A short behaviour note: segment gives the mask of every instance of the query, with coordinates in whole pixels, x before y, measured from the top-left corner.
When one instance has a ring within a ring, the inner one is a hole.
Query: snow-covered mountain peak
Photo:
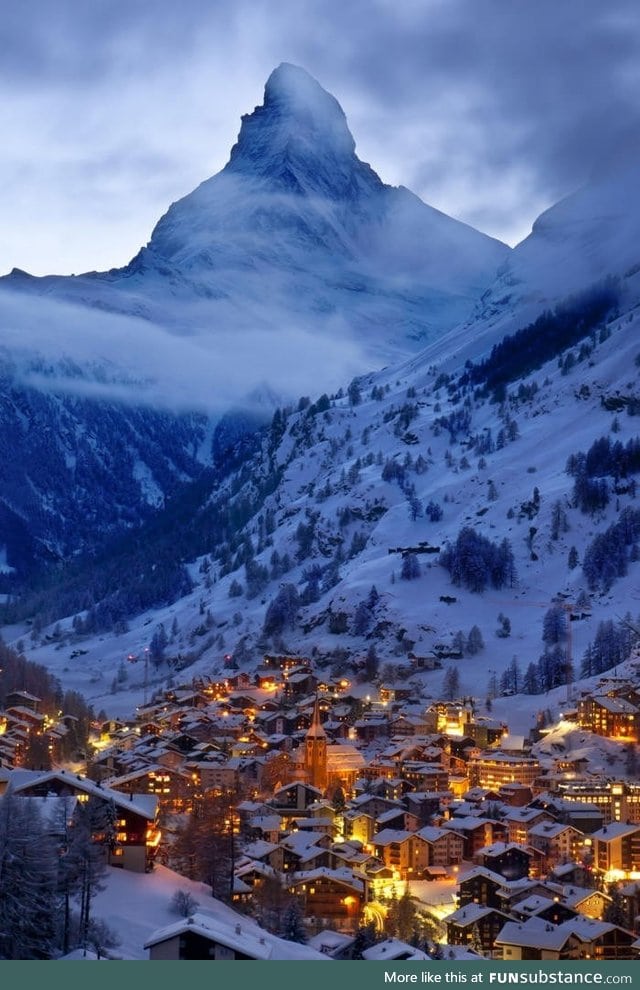
[[[511,249],[432,208],[403,188],[388,187],[358,155],[341,105],[303,69],[284,63],[267,80],[263,103],[243,118],[239,136],[225,168],[169,207],[146,244],[125,268],[77,276],[34,279],[18,273],[0,281],[0,287],[24,294],[52,296],[91,310],[102,310],[140,317],[180,335],[197,336],[221,364],[236,366],[236,342],[245,337],[248,351],[267,350],[257,377],[241,384],[239,400],[263,379],[282,393],[286,383],[293,397],[309,390],[309,377],[319,389],[337,386],[336,368],[347,368],[346,377],[407,356],[467,317]],[[293,364],[305,372],[284,383],[268,371],[291,360],[292,341],[301,358]],[[324,342],[319,359],[317,341]]]
[[[265,87],[264,104],[242,118],[242,125],[237,144],[233,148],[228,166],[229,170],[264,174],[277,158],[286,159],[292,156],[307,157],[317,165],[334,157],[354,160],[355,142],[349,130],[344,112],[336,99],[322,88],[318,82],[303,69],[288,63],[283,63],[271,73]]]

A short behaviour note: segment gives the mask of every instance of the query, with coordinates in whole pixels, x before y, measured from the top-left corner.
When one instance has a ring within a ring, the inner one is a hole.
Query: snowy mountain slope
[[[269,76],[263,105],[245,117],[227,167],[171,208],[157,225],[150,241],[125,269],[67,277],[34,278],[18,270],[0,281],[0,329],[2,333],[5,400],[0,407],[0,429],[7,468],[0,476],[0,546],[8,547],[8,566],[20,569],[40,556],[66,557],[89,546],[95,540],[144,519],[148,505],[161,505],[179,481],[193,479],[211,458],[212,418],[237,409],[236,421],[223,423],[227,437],[245,434],[270,415],[281,394],[289,400],[304,390],[335,387],[348,376],[414,351],[422,341],[465,317],[509,248],[428,207],[407,191],[386,186],[369,166],[358,160],[342,108],[303,70],[284,63]]]
[[[209,333],[260,331],[277,333],[284,325],[326,336],[338,334],[355,340],[361,353],[359,371],[407,353],[465,317],[510,251],[506,246],[429,207],[405,189],[386,186],[369,166],[359,160],[341,106],[304,70],[285,63],[274,70],[266,84],[264,103],[244,118],[238,140],[224,169],[171,207],[157,225],[147,246],[123,269],[68,278],[50,277],[35,279],[16,271],[2,281],[5,286],[31,294],[47,294],[87,306],[136,315],[189,332],[206,328]]]
[[[485,645],[479,653],[459,661],[443,659],[441,668],[419,675],[424,693],[440,695],[448,664],[459,665],[461,692],[485,696],[492,675],[497,681],[516,655],[521,671],[542,654],[542,621],[553,600],[589,602],[572,626],[571,651],[577,666],[600,621],[640,611],[636,562],[606,591],[592,590],[581,568],[587,546],[635,502],[632,490],[620,491],[603,510],[587,515],[572,505],[573,478],[565,472],[566,459],[605,435],[625,443],[640,433],[637,418],[611,408],[611,399],[639,393],[636,360],[639,350],[632,312],[622,311],[597,338],[589,355],[562,369],[555,359],[509,389],[510,397],[502,407],[453,383],[423,362],[363,379],[345,395],[292,410],[274,424],[235,499],[247,499],[268,474],[275,478],[274,492],[263,497],[233,546],[209,546],[211,568],[198,561],[189,569],[197,588],[185,599],[132,621],[128,633],[85,641],[88,654],[75,662],[68,660],[74,641],[36,644],[29,655],[46,663],[67,683],[86,693],[100,707],[125,713],[143,690],[143,665],[132,665],[122,683],[111,684],[124,655],[143,651],[159,623],[175,629],[166,657],[188,656],[189,667],[177,676],[166,661],[149,673],[149,692],[171,677],[222,670],[225,654],[233,651],[241,667],[253,665],[266,647],[325,657],[329,666],[355,673],[372,644],[381,667],[407,668],[409,652],[424,656],[478,625]],[[516,579],[500,588],[487,587],[480,594],[454,584],[434,553],[419,553],[420,577],[403,581],[401,548],[452,544],[465,525],[498,544],[506,537],[514,553]],[[567,688],[558,688],[546,697],[515,706],[509,697],[496,702],[496,712],[513,709],[522,728],[532,721],[536,708],[566,701]],[[264,635],[265,616],[283,584],[296,586],[299,604]],[[429,502],[441,507],[443,517],[431,522],[424,511]],[[500,613],[510,619],[510,635],[498,637]],[[362,609],[374,584],[379,597],[372,610]],[[466,414],[457,433],[451,414]],[[553,529],[559,505],[565,524]],[[572,546],[578,566],[568,566]]]
[[[2,467],[0,474],[0,544],[5,548],[7,565],[23,577],[38,561],[66,559],[82,550],[92,550],[110,534],[136,525],[185,482],[197,478],[203,471],[203,457],[209,460],[207,417],[197,414],[178,415],[120,403],[110,395],[135,387],[117,368],[87,368],[62,359],[53,364],[31,353],[7,352],[4,347],[0,353],[0,448]],[[62,376],[71,384],[66,390],[57,386]]]
[[[511,333],[535,319],[542,311],[610,276],[620,279],[628,308],[639,298],[637,274],[640,269],[640,206],[637,188],[638,162],[626,160],[610,163],[606,171],[594,176],[589,183],[547,210],[535,222],[530,235],[514,248],[476,305],[473,315],[451,331],[443,345],[427,346],[424,356],[426,361],[437,360],[440,350],[455,356],[455,361],[460,363],[486,352],[506,333]]]

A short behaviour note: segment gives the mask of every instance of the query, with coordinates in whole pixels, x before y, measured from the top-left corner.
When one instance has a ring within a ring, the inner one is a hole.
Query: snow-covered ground
[[[235,929],[238,924],[247,937],[263,938],[272,951],[271,959],[310,960],[327,960],[326,956],[308,947],[283,940],[263,930],[252,920],[211,897],[210,890],[204,884],[192,882],[163,866],[156,866],[151,874],[141,874],[110,867],[105,890],[97,895],[92,904],[93,916],[104,920],[120,939],[120,945],[109,953],[115,957],[132,960],[148,960],[148,951],[143,948],[155,931],[181,920],[170,908],[170,902],[176,891],[188,891],[197,902],[197,913]]]

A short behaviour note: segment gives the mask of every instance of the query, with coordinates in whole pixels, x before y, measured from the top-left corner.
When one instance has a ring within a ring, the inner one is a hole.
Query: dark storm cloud
[[[493,234],[512,240],[524,235],[538,212],[585,180],[590,171],[621,156],[637,141],[640,50],[637,5],[629,0],[604,3],[599,0],[429,0],[219,0],[26,0],[4,7],[0,28],[0,131],[3,136],[0,193],[5,232],[0,248],[0,269],[16,264],[39,271],[106,267],[126,261],[148,237],[155,220],[177,198],[224,164],[239,127],[239,116],[260,102],[265,78],[280,60],[304,65],[343,104],[360,153],[387,181],[406,184],[433,205]]]
[[[504,182],[508,199],[514,186],[549,202],[580,184],[603,159],[623,154],[629,142],[637,146],[639,108],[640,18],[636,4],[625,0],[606,5],[594,0],[507,2],[496,0],[464,0],[453,2],[351,3],[329,12],[324,4],[314,4],[316,31],[305,38],[310,62],[321,61],[324,43],[329,36],[358,39],[355,45],[338,44],[332,58],[332,73],[374,109],[377,118],[385,117],[385,133],[376,137],[379,146],[395,144],[394,123],[400,133],[416,130],[410,156],[404,156],[405,182],[429,199],[429,190],[443,192],[450,183],[464,199],[477,200],[473,214],[500,218],[501,206],[495,185]],[[486,203],[477,199],[486,183]]]

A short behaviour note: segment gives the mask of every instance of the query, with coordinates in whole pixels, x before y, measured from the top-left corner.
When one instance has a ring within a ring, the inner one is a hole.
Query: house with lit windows
[[[578,723],[581,729],[586,729],[604,737],[619,740],[625,742],[638,742],[640,738],[640,710],[636,704],[624,698],[602,694],[603,695],[587,696],[578,700]]]
[[[42,797],[52,794],[63,796],[75,796],[80,805],[92,799],[114,808],[114,845],[104,847],[108,864],[136,872],[147,872],[152,869],[161,836],[157,823],[158,809],[158,798],[155,794],[123,793],[101,786],[84,777],[64,770],[40,771],[13,770],[9,775],[9,783],[15,796]],[[103,837],[95,835],[96,841],[102,841]]]

